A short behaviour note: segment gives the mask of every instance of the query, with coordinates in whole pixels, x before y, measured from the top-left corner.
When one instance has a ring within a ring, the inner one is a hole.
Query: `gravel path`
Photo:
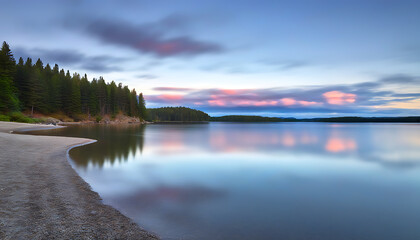
[[[90,139],[61,137],[23,135],[17,134],[10,134],[11,130],[47,128],[52,126],[35,125],[18,123],[0,122],[0,239],[159,239],[154,235],[145,231],[132,221],[113,208],[102,203],[99,195],[91,190],[89,185],[80,178],[67,161],[66,152],[69,147],[80,144],[92,142]]]

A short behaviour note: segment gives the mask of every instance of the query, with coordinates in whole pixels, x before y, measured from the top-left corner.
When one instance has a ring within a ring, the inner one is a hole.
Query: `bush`
[[[10,121],[10,117],[6,115],[1,115],[0,113],[0,121]]]
[[[26,116],[20,112],[14,112],[10,114],[10,121],[26,123],[36,123],[41,122],[37,119],[34,119]]]
[[[98,123],[102,120],[102,116],[96,116],[96,122]]]

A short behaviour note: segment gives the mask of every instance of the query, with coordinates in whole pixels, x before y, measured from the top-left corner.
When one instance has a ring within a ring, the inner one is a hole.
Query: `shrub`
[[[26,116],[20,112],[14,112],[10,114],[10,121],[26,123],[36,123],[41,122],[37,119],[34,119]]]
[[[0,113],[0,121],[10,121],[10,117],[6,115],[1,115]]]
[[[96,116],[96,122],[98,123],[102,120],[102,116]]]

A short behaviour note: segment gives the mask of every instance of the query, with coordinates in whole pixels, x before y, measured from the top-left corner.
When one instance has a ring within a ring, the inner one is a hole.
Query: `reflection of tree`
[[[107,161],[113,164],[116,162],[127,161],[130,155],[135,155],[138,149],[142,153],[144,142],[144,137],[145,125],[119,125],[115,126],[94,126],[90,127],[89,136],[85,136],[100,140],[93,144],[87,145],[83,147],[73,149],[69,154],[78,166],[86,166],[90,163],[95,165],[102,166]]]
[[[78,167],[79,166],[86,167],[89,163],[94,165],[103,166],[105,162],[109,162],[113,164],[117,162],[127,161],[130,155],[135,155],[137,151],[143,152],[145,125],[130,125],[94,125],[72,126],[65,128],[57,129],[53,131],[44,131],[34,132],[34,134],[47,135],[54,135],[89,138],[98,140],[98,142],[80,147],[75,148],[70,151],[70,155]]]

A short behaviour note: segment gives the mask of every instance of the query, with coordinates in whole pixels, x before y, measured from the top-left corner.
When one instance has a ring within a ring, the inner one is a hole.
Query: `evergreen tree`
[[[27,97],[28,103],[27,101],[26,109],[30,109],[31,113],[31,117],[32,116],[35,110],[41,110],[43,107],[43,101],[42,103],[43,98],[43,94],[39,94],[43,92],[42,86],[40,81],[41,75],[40,69],[38,63],[38,67],[35,67],[32,63],[32,59],[28,58],[25,64],[25,70],[27,74],[28,79],[27,92]]]
[[[50,106],[51,112],[59,112],[62,106],[61,85],[64,78],[64,76],[62,77],[61,78],[59,68],[57,64],[56,63],[54,67],[52,70],[52,75],[49,88]]]
[[[106,112],[107,92],[107,87],[105,81],[101,76],[98,81],[97,88],[97,94],[99,110],[101,115],[104,115]]]
[[[69,107],[71,117],[72,116],[74,116],[76,114],[80,113],[81,109],[81,99],[80,84],[81,78],[80,80],[80,75],[76,73],[74,73],[71,84],[71,93],[70,100],[71,98],[71,103]]]
[[[117,106],[117,101],[116,97],[117,87],[114,81],[113,80],[109,86],[109,100],[110,110],[110,114],[116,114],[117,112],[118,107]]]
[[[44,65],[41,59],[38,59],[34,65],[31,58],[27,58],[26,63],[21,57],[16,65],[16,63],[7,43],[4,43],[0,52],[0,112],[3,113],[20,109],[31,112],[50,113],[56,113],[61,112],[74,117],[81,113],[90,115],[95,115],[116,114],[120,112],[124,114],[136,117],[146,117],[146,110],[143,95],[138,96],[135,90],[130,91],[128,86],[123,86],[120,82],[118,85],[113,81],[110,83],[106,83],[102,76],[99,80],[93,79],[90,83],[85,73],[82,79],[77,72],[71,76],[69,70],[60,69],[56,63],[53,68],[48,64]]]
[[[99,106],[97,94],[98,90],[97,88],[98,84],[97,85],[97,80],[94,78],[91,83],[90,85],[89,94],[89,102],[88,115],[97,115],[99,112]]]
[[[139,104],[139,115],[143,120],[148,119],[148,113],[147,113],[145,100],[142,93],[140,93],[139,98],[138,104]]]
[[[7,112],[15,110],[18,110],[19,102],[17,96],[16,91],[13,84],[13,80],[15,76],[16,68],[16,63],[12,53],[9,46],[6,42],[4,42],[0,51],[0,112]]]
[[[16,72],[14,80],[14,84],[16,89],[17,89],[17,97],[19,98],[20,102],[20,107],[21,109],[24,108],[24,103],[27,102],[26,99],[27,96],[23,93],[25,93],[24,89],[26,85],[27,87],[27,77],[25,73],[24,61],[22,57],[20,57],[18,63],[16,67]]]
[[[89,109],[90,91],[90,84],[87,78],[87,77],[86,73],[82,78],[80,82],[80,86],[81,102],[81,109],[82,113],[90,114],[89,113]]]

